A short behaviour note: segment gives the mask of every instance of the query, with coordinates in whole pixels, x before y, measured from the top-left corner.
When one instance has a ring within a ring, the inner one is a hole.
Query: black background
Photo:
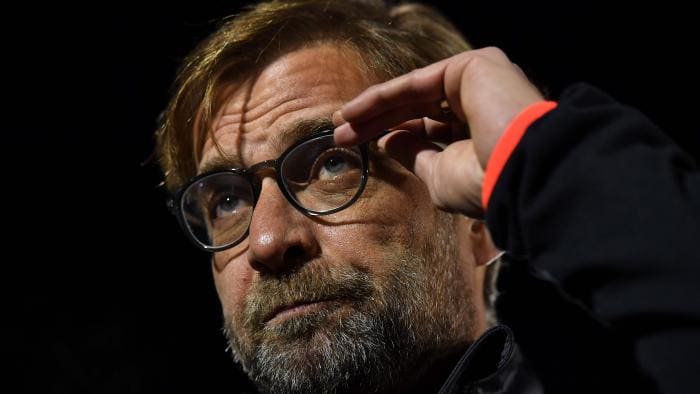
[[[165,194],[157,187],[161,177],[150,158],[156,117],[167,101],[169,87],[181,59],[222,17],[238,10],[241,2],[215,2],[178,5],[136,5],[48,8],[26,3],[23,9],[5,13],[3,27],[4,74],[5,189],[5,272],[10,376],[18,379],[23,392],[189,392],[240,391],[220,328],[219,308],[205,255],[191,248],[164,207]],[[571,82],[586,81],[598,86],[623,102],[638,107],[691,152],[698,156],[697,103],[698,86],[696,51],[697,28],[689,10],[669,2],[648,5],[594,2],[568,2],[554,3],[467,1],[436,4],[456,23],[475,46],[498,45],[554,98]]]

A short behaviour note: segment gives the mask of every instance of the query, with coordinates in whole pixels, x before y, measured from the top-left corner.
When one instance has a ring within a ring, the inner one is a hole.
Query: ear
[[[503,253],[494,244],[485,223],[481,220],[473,219],[469,226],[470,236],[472,240],[472,249],[476,264],[476,266],[484,266],[492,262]]]

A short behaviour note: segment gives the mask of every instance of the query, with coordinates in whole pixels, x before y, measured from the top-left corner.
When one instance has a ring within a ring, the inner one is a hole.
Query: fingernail
[[[352,135],[352,129],[348,123],[345,123],[335,128],[334,133],[334,142],[338,145],[347,145],[351,143]]]
[[[380,152],[386,153],[386,144],[389,139],[393,133],[388,133],[378,139],[377,140],[377,146]]]
[[[345,123],[345,121],[342,116],[340,110],[336,111],[332,114],[332,121],[335,126],[343,125],[341,124]]]

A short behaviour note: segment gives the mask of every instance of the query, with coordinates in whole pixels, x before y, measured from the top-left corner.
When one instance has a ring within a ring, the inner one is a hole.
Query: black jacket
[[[568,89],[560,99],[558,107],[531,124],[501,172],[491,196],[486,219],[496,245],[511,256],[499,280],[501,320],[511,326],[523,356],[512,342],[509,330],[501,327],[488,333],[501,342],[480,350],[481,341],[472,346],[443,388],[443,392],[489,393],[493,392],[616,393],[700,393],[700,303],[700,173],[696,162],[638,111],[622,105],[587,85],[578,85]],[[491,351],[491,375],[473,374],[471,356],[482,351]],[[484,387],[484,378],[495,384],[500,388]]]

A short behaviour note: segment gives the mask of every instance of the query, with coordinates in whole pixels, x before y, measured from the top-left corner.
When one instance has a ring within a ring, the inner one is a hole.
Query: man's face
[[[363,390],[406,382],[422,373],[421,366],[464,346],[483,330],[482,273],[475,266],[470,244],[469,221],[437,210],[420,180],[393,160],[374,150],[371,156],[370,177],[362,196],[352,206],[335,214],[315,218],[304,215],[287,202],[272,176],[265,176],[246,240],[236,247],[213,255],[213,273],[224,314],[226,331],[235,357],[261,389],[279,392],[292,391]],[[321,45],[294,51],[271,63],[262,73],[231,91],[214,122],[214,137],[228,157],[247,167],[264,160],[275,159],[301,136],[288,133],[301,121],[330,120],[331,114],[373,82],[360,71],[358,58],[350,51]],[[200,168],[220,159],[220,153],[210,136],[204,146]]]

